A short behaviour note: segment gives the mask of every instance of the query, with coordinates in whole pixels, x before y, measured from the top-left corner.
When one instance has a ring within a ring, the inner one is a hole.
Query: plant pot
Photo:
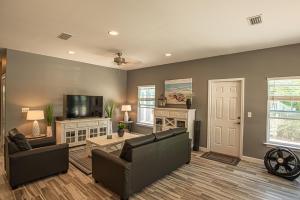
[[[124,135],[124,131],[125,133],[124,129],[118,129],[118,135],[119,137],[123,137]]]
[[[186,101],[186,105],[187,109],[190,109],[192,105],[191,99],[187,99]]]
[[[52,137],[52,126],[47,126],[47,137]]]

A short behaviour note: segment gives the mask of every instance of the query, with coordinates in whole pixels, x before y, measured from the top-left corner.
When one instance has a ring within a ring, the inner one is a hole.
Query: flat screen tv
[[[96,96],[76,95],[65,95],[64,98],[64,117],[69,119],[76,118],[100,117],[104,116],[103,115],[103,97],[101,96]]]

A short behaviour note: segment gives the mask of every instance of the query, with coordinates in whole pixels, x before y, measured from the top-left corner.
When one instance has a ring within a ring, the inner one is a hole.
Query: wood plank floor
[[[227,199],[268,199],[272,200],[285,199],[300,199],[300,183],[299,179],[292,182],[268,174],[262,165],[241,161],[238,166],[232,166],[201,158],[201,153],[197,153],[193,152],[191,163],[175,171],[171,174],[153,184],[131,198],[134,200],[165,200],[170,199],[197,200],[202,199],[209,200],[214,199],[218,200]],[[94,183],[91,176],[87,176],[70,164],[70,168],[68,173],[47,178],[24,186],[12,191],[8,185],[3,166],[3,156],[0,154],[0,199],[6,200],[15,199],[37,199],[41,200],[72,199],[78,200],[93,199],[118,199],[118,196],[98,184]]]

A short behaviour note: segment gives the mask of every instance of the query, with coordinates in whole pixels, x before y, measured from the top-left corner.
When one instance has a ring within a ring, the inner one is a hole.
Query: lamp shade
[[[44,112],[41,110],[29,110],[27,113],[27,120],[40,120],[44,119]]]
[[[131,105],[122,105],[121,111],[126,111],[124,112],[128,111],[131,111]]]

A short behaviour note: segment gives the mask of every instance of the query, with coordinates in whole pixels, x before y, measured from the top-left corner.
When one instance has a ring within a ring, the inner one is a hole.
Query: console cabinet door
[[[158,117],[155,118],[154,133],[163,131],[163,130],[164,124],[163,126],[164,122],[164,118]]]
[[[77,132],[77,142],[80,143],[84,143],[87,137],[87,129],[78,129]]]
[[[107,133],[107,129],[108,131],[107,127],[100,127],[99,130],[99,134],[100,136],[108,134]]]
[[[91,138],[99,136],[99,128],[97,127],[92,127],[94,128],[89,128],[89,138]]]
[[[176,122],[176,127],[181,128],[187,128],[187,121],[185,120],[177,119]]]
[[[69,144],[77,143],[76,142],[76,130],[66,130],[65,133],[65,142]]]

